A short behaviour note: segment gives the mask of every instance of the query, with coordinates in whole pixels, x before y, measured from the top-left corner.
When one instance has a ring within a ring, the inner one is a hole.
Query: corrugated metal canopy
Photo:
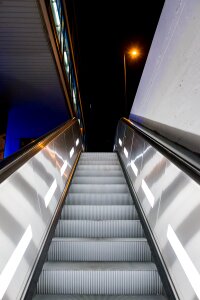
[[[52,97],[61,98],[64,102],[64,97],[60,83],[53,55],[46,30],[44,25],[38,4],[36,0],[5,0],[0,2],[0,82],[1,90],[6,88],[6,90],[10,89],[11,94],[20,94],[22,98],[24,97],[29,98],[29,94],[34,92],[34,94],[40,95],[40,99],[43,94],[49,102]],[[58,100],[56,105],[59,105]]]

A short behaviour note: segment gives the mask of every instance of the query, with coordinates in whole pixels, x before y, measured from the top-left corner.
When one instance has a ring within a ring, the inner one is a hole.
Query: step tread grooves
[[[163,286],[156,267],[152,260],[151,252],[135,207],[119,161],[117,153],[97,152],[81,153],[81,155],[61,213],[61,218],[58,222],[48,253],[47,258],[40,275],[34,300],[46,300],[50,299],[61,300],[78,300],[84,299],[109,300],[168,300],[163,295]]]
[[[83,205],[64,205],[61,215],[61,219],[71,219],[75,220],[79,219],[86,220],[118,220],[123,220],[127,219],[130,220],[134,219],[138,219],[138,215],[136,210],[134,206],[132,205],[122,205],[124,206],[117,205],[113,206],[115,205],[110,206],[110,205],[105,206],[101,205],[102,206],[96,205],[85,206]]]
[[[167,300],[167,298],[161,295],[152,295],[154,296],[145,295],[139,296],[141,295],[133,296],[135,295],[128,296],[130,295],[114,295],[116,296],[110,295],[37,295],[32,299],[37,300],[116,300],[114,299],[119,300]]]
[[[78,184],[72,183],[70,186],[69,192],[72,193],[111,193],[128,193],[129,191],[127,184],[123,183],[119,184]]]
[[[93,205],[91,204],[100,205],[122,205],[133,204],[133,201],[131,197],[130,193],[103,193],[99,194],[95,193],[70,193],[67,195],[66,202],[67,204],[76,205]]]
[[[93,238],[94,237],[98,238],[113,237],[144,237],[144,233],[141,224],[139,220],[101,220],[97,221],[91,220],[59,220],[55,232],[55,236],[64,237],[89,237]]]
[[[48,253],[48,260],[51,261],[118,261],[135,261],[139,262],[146,261],[151,261],[151,253],[146,239],[142,238],[118,239],[86,239],[54,238],[50,246]]]
[[[92,176],[93,177],[87,176],[77,176],[76,173],[73,179],[72,184],[125,184],[126,182],[124,177],[122,176],[115,177],[109,176],[96,176],[98,177]]]
[[[101,271],[122,271],[120,270],[127,272],[131,270],[132,271],[157,271],[156,265],[154,263],[150,262],[146,263],[142,262],[127,262],[129,263],[123,262],[116,263],[110,262],[100,262],[102,263],[96,262],[86,262],[88,263],[82,262],[45,262],[44,266],[43,267],[43,271],[47,271],[49,270],[51,271],[53,269],[58,271],[61,270],[65,271],[76,270],[80,270]]]
[[[45,293],[47,288],[48,292],[57,294],[59,292],[73,294],[75,290],[78,294],[108,294],[112,295],[117,294],[154,294],[156,290],[158,293],[162,293],[162,285],[156,268],[153,263],[102,263],[56,263],[45,263],[37,287],[38,293]],[[47,282],[47,286],[43,286],[43,281]],[[115,283],[117,279],[117,284]]]

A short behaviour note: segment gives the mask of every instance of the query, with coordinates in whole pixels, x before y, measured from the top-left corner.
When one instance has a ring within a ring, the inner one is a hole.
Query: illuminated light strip
[[[128,157],[128,152],[126,148],[124,146],[124,153],[126,157],[127,159]]]
[[[142,188],[152,208],[153,208],[155,200],[154,196],[144,180],[142,180]]]
[[[120,146],[122,146],[122,139],[121,141],[120,137],[118,141]]]
[[[131,161],[131,167],[136,177],[138,174],[138,170],[134,162],[135,161]]]
[[[58,26],[60,26],[60,20],[57,6],[56,2],[53,2],[52,4],[55,15],[56,23],[55,25]]]
[[[76,141],[76,146],[80,145],[79,144],[79,137]]]
[[[72,147],[72,149],[70,151],[70,158],[73,156],[74,152],[74,147]]]
[[[45,201],[45,205],[47,208],[52,198],[57,187],[57,183],[56,179],[55,179],[52,184],[47,193],[45,196],[44,201]]]
[[[69,61],[68,60],[66,51],[64,51],[64,61],[66,65],[67,69],[67,73],[69,73]]]
[[[32,238],[32,232],[31,225],[29,225],[26,230],[18,244],[8,261],[6,265],[0,275],[0,299],[2,299],[14,275],[29,244]]]
[[[200,275],[186,251],[182,245],[173,229],[169,223],[167,230],[167,237],[184,271],[186,275],[198,298],[199,300],[200,298]]]
[[[63,176],[64,173],[68,165],[68,163],[69,162],[65,161],[60,170],[61,177],[62,176]]]

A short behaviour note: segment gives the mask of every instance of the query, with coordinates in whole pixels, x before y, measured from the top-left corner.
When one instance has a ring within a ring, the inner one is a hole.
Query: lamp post
[[[124,112],[126,118],[127,106],[127,100],[126,85],[126,53],[124,53],[124,98],[125,102],[124,107]]]
[[[132,48],[130,51],[126,52],[124,52],[124,92],[125,106],[124,104],[125,112],[125,117],[127,113],[127,72],[126,68],[127,69],[126,57],[127,53],[132,60],[136,60],[140,55],[140,53],[138,49],[136,48]]]

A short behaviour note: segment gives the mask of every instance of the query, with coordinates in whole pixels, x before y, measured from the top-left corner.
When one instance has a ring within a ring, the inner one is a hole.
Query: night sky
[[[108,0],[99,1],[85,0],[73,0],[73,12],[75,19],[75,23],[73,27],[73,35],[76,36],[76,45],[78,65],[80,89],[84,112],[86,126],[88,151],[112,151],[115,132],[118,120],[123,116],[128,116],[133,102],[148,53],[164,2],[163,0],[150,1],[118,0],[120,1]],[[128,52],[132,45],[139,47],[141,54],[140,58],[136,61],[130,60],[127,55],[127,114],[125,111],[123,56],[124,52]]]

